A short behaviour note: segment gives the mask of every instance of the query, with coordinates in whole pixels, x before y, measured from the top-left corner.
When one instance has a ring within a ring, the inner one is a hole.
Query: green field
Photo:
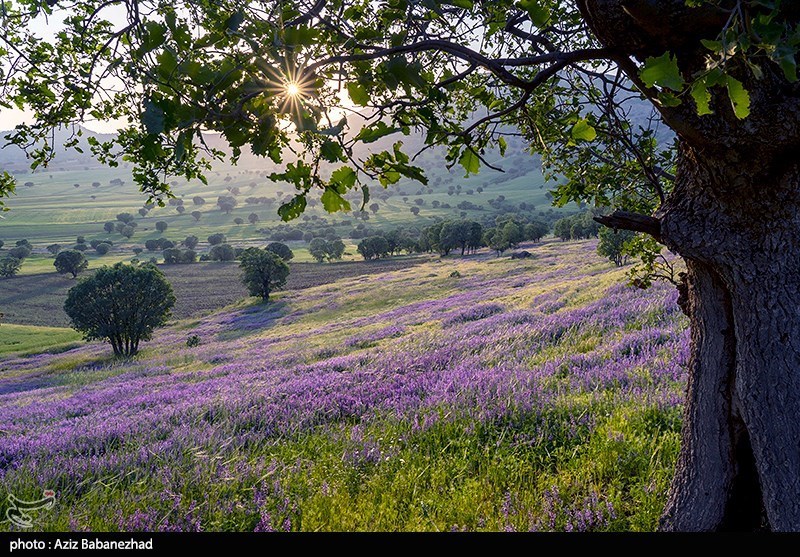
[[[155,222],[164,221],[169,225],[163,236],[178,242],[192,233],[201,240],[200,251],[206,249],[205,239],[211,234],[222,232],[235,245],[263,244],[265,237],[256,230],[282,224],[276,212],[277,206],[292,195],[290,185],[273,182],[266,177],[272,169],[252,167],[222,167],[209,173],[209,184],[176,180],[172,182],[175,195],[184,202],[185,214],[179,214],[175,206],[154,207],[144,218],[137,213],[147,200],[133,184],[128,169],[95,168],[71,169],[20,174],[18,191],[8,202],[9,211],[0,222],[0,240],[6,242],[0,256],[18,240],[27,238],[34,246],[34,256],[25,261],[21,273],[31,274],[51,271],[52,263],[44,247],[56,242],[64,248],[73,246],[79,234],[89,240],[111,239],[114,243],[113,251],[104,258],[92,258],[93,250],[86,252],[92,267],[133,257],[131,250],[134,246],[143,246],[146,240],[162,236],[155,227]],[[380,206],[365,224],[372,229],[391,229],[401,226],[423,227],[433,223],[433,217],[460,218],[462,210],[455,207],[459,202],[468,201],[485,209],[464,211],[470,219],[490,218],[496,211],[487,202],[502,195],[507,203],[518,204],[524,202],[537,207],[527,215],[532,218],[543,218],[552,211],[542,175],[529,155],[517,152],[501,162],[506,168],[518,170],[514,173],[505,174],[488,170],[465,179],[460,170],[448,171],[442,159],[433,153],[424,153],[418,162],[427,172],[432,193],[425,191],[420,183],[405,181],[391,187],[392,196],[385,200],[371,199]],[[355,242],[347,242],[348,233],[359,221],[350,213],[327,214],[313,200],[304,217],[307,226],[332,225],[348,245],[346,259],[356,259]],[[102,226],[122,212],[129,212],[136,217],[137,229],[129,241],[116,232],[106,233]],[[238,204],[229,215],[215,206],[218,196],[229,195],[227,188],[239,188]],[[311,261],[303,242],[289,242],[299,261]],[[247,197],[268,197],[278,200],[270,207],[245,203]],[[417,198],[424,200],[418,217],[409,211]],[[452,205],[451,209],[433,208],[434,200]],[[204,197],[206,204],[196,207],[191,200],[196,196]],[[252,213],[258,214],[259,222],[251,225],[246,218]],[[189,214],[196,210],[203,214],[198,222]],[[123,185],[110,185],[113,179],[123,180]],[[448,196],[449,187],[462,189]],[[244,219],[244,224],[235,225],[235,218]],[[291,223],[294,227],[304,221],[299,219]],[[144,252],[141,257],[157,255]],[[372,185],[373,193],[381,187]]]
[[[80,345],[81,334],[71,329],[56,327],[49,327],[18,325],[3,322],[0,326],[0,355],[48,352],[54,352],[68,349]]]

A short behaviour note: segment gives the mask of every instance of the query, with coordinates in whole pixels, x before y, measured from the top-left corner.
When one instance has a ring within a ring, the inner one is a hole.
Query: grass
[[[11,354],[19,354],[63,351],[80,345],[81,335],[72,329],[56,327],[49,327],[18,325],[3,323],[0,327],[0,356],[7,356]]]
[[[37,530],[602,530],[654,530],[677,457],[686,353],[685,317],[674,308],[675,293],[663,285],[645,292],[622,285],[623,272],[594,255],[595,242],[549,242],[528,248],[536,257],[522,261],[484,256],[421,260],[416,266],[338,277],[333,281],[279,293],[270,305],[243,302],[218,313],[179,322],[159,332],[136,359],[126,362],[110,360],[108,346],[92,343],[63,354],[0,359],[0,401],[7,415],[0,443],[4,485],[20,498],[54,488],[59,505],[33,518]],[[189,334],[201,338],[199,347],[185,347]]]

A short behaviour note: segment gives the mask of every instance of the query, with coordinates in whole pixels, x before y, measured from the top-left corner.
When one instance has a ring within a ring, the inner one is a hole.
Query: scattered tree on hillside
[[[164,238],[158,238],[156,239],[150,239],[145,242],[145,248],[149,251],[161,251],[172,248],[176,245],[171,241]]]
[[[237,217],[235,218],[234,219],[234,223],[237,225],[241,225],[244,223],[244,219],[240,218],[242,217]]]
[[[205,204],[205,202],[206,202],[204,198],[200,196],[196,196],[192,198],[192,200],[193,204],[197,206],[201,206]]]
[[[254,213],[250,213],[247,218],[250,224],[254,224],[258,223],[260,219],[259,218],[258,214]]]
[[[88,267],[88,261],[80,250],[63,250],[55,257],[54,266],[59,274],[71,274],[74,279],[77,275]]]
[[[129,239],[133,236],[135,231],[135,227],[131,225],[126,225],[119,231],[121,235],[127,239]]]
[[[286,244],[279,242],[271,242],[266,246],[266,250],[276,254],[282,259],[286,261],[293,259],[294,255],[292,251]]]
[[[327,241],[323,238],[313,238],[309,244],[308,249],[310,254],[316,261],[320,263],[326,259],[327,255]]]
[[[538,243],[549,231],[548,225],[539,221],[534,221],[524,225],[524,236],[526,240],[532,241]]]
[[[198,211],[193,211],[190,213],[193,218],[194,218],[195,222],[199,222],[202,216],[202,212]]]
[[[377,211],[378,213],[380,207],[378,203],[373,203],[369,205],[369,209],[371,210],[373,214],[377,214]]]
[[[194,249],[197,245],[199,241],[198,237],[194,235],[189,235],[183,240],[182,244],[187,248],[191,250],[195,250]]]
[[[270,251],[263,249],[252,247],[244,250],[240,257],[240,267],[243,271],[242,280],[251,295],[259,297],[267,301],[271,292],[284,286],[290,271],[288,266],[281,257]]]
[[[207,239],[208,243],[212,246],[218,245],[226,242],[226,238],[225,234],[220,233],[216,233],[211,235]]]
[[[227,214],[230,214],[235,207],[236,207],[238,203],[236,199],[232,196],[219,196],[217,200],[217,204],[222,211]]]
[[[7,278],[13,277],[20,269],[21,265],[21,260],[12,256],[8,256],[0,259],[0,277]]]
[[[8,255],[13,258],[17,259],[22,260],[26,258],[32,254],[32,247],[28,244],[22,244],[8,250]]]
[[[95,248],[97,254],[102,256],[105,255],[111,250],[112,246],[108,243],[103,242],[98,244]]]
[[[371,236],[360,241],[357,246],[357,250],[362,256],[367,261],[389,256],[389,245],[386,239],[381,236]]]
[[[233,261],[236,257],[235,249],[229,244],[224,243],[222,244],[213,245],[209,252],[209,258],[213,261]]]
[[[51,244],[46,247],[47,251],[53,255],[57,255],[59,251],[60,251],[62,246],[60,244],[54,243],[55,244]]]
[[[606,257],[617,266],[620,267],[626,264],[629,256],[625,249],[628,243],[635,238],[636,234],[633,232],[625,230],[616,231],[612,229],[603,227],[599,232],[599,242],[597,248],[598,254]]]
[[[162,253],[165,264],[187,264],[196,262],[197,257],[196,253],[191,249],[182,250],[177,248],[167,248]]]
[[[68,293],[64,308],[71,321],[72,327],[84,334],[85,340],[106,340],[111,343],[115,355],[127,357],[134,355],[138,352],[140,342],[150,340],[154,329],[165,324],[176,299],[171,286],[164,276],[155,266],[149,265],[140,266],[118,263],[111,267],[102,267],[89,278],[78,283]]]
[[[168,223],[164,221],[158,221],[155,223],[155,227],[158,232],[163,234],[168,228]]]
[[[116,219],[121,222],[127,225],[134,221],[136,219],[135,218],[132,214],[125,212],[116,215]]]
[[[111,221],[104,223],[104,231],[108,233],[113,233],[115,230],[115,226],[116,222]]]

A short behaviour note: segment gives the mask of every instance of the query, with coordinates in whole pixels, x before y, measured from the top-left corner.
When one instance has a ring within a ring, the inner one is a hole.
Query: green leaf
[[[668,52],[659,57],[650,57],[645,60],[645,64],[640,73],[640,77],[648,87],[652,87],[656,85],[676,91],[682,91],[684,84],[684,80],[680,73],[677,63],[677,59]]]
[[[367,106],[370,99],[368,94],[365,88],[360,83],[352,82],[347,84],[346,86],[348,94],[353,102],[354,103],[361,106]]]
[[[321,197],[321,201],[326,212],[331,213],[339,211],[349,211],[351,207],[349,202],[341,196],[341,194],[331,187],[326,187],[324,192]]]
[[[150,98],[144,101],[144,110],[141,118],[146,130],[149,135],[157,135],[163,132],[165,124],[165,115],[163,110],[154,103]]]
[[[597,130],[589,123],[587,119],[580,119],[573,127],[571,131],[571,136],[573,140],[578,141],[580,140],[585,141],[593,141],[597,136]]]
[[[386,171],[379,176],[379,183],[385,187],[391,184],[397,183],[400,179],[402,175],[396,171]]]
[[[544,27],[550,19],[551,14],[548,6],[544,5],[541,0],[519,0],[516,4],[517,7],[527,12],[531,20],[537,27]]]
[[[357,174],[353,169],[347,166],[343,166],[333,172],[330,179],[331,183],[337,184],[339,187],[338,191],[343,192],[342,188],[346,191],[354,186],[357,180]]]
[[[459,159],[459,163],[465,168],[466,173],[465,177],[471,173],[478,174],[480,169],[480,160],[476,153],[471,148],[467,147],[462,153]]]
[[[355,138],[365,143],[370,143],[376,141],[382,137],[383,137],[401,130],[399,128],[387,126],[383,121],[379,121],[371,125],[361,129]]]
[[[323,159],[329,162],[336,162],[344,160],[344,153],[342,147],[337,141],[327,140],[320,146],[320,153]]]
[[[714,113],[710,107],[711,94],[704,79],[696,81],[692,86],[691,91],[691,95],[696,103],[698,115],[706,115]]]
[[[788,81],[794,83],[798,81],[797,68],[795,53],[792,48],[784,48],[779,51],[778,63]]]
[[[750,95],[741,82],[731,76],[728,76],[727,84],[728,92],[736,117],[740,119],[746,118],[750,113]]]
[[[278,210],[279,215],[283,221],[287,222],[300,216],[306,208],[307,203],[305,194],[297,194],[292,200],[280,206]]]
[[[164,43],[166,36],[166,28],[158,22],[149,21],[145,23],[145,34],[141,45],[137,53],[140,56],[145,54],[159,47]]]
[[[682,104],[682,100],[672,92],[668,90],[661,90],[658,94],[658,100],[661,105],[667,107],[674,107],[678,106]]]
[[[507,142],[502,136],[498,138],[498,144],[501,156],[505,156],[505,153],[507,149]]]
[[[225,22],[225,26],[228,31],[232,33],[236,32],[239,28],[243,22],[245,18],[245,14],[242,10],[238,10],[231,15]]]

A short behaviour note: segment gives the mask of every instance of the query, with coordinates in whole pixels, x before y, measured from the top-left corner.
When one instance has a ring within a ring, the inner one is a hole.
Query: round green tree
[[[323,262],[327,257],[328,252],[327,247],[327,241],[323,238],[313,238],[309,244],[308,249],[311,256],[318,262]]]
[[[54,266],[59,274],[71,274],[74,279],[77,275],[88,267],[88,261],[80,250],[63,250],[55,257]]]
[[[266,246],[266,250],[276,254],[282,259],[286,261],[293,259],[294,255],[291,249],[285,244],[281,242],[271,242]]]
[[[175,297],[170,284],[158,269],[151,265],[140,266],[118,263],[111,267],[102,267],[90,277],[83,280],[69,290],[64,308],[71,321],[72,327],[82,333],[87,340],[106,340],[111,344],[115,355],[127,357],[134,355],[138,352],[140,342],[150,340],[154,329],[165,324],[175,303]]]
[[[240,258],[240,267],[243,271],[242,280],[251,295],[259,297],[267,301],[271,292],[284,286],[290,270],[282,258],[268,250],[257,248],[249,248],[244,250]]]
[[[599,241],[597,249],[598,254],[608,258],[612,262],[619,267],[623,266],[627,261],[629,257],[626,248],[629,242],[635,238],[636,234],[630,231],[624,230],[617,231],[609,228],[604,228],[599,231]]]
[[[9,278],[15,275],[19,270],[21,266],[21,260],[10,256],[0,259],[0,277]]]

